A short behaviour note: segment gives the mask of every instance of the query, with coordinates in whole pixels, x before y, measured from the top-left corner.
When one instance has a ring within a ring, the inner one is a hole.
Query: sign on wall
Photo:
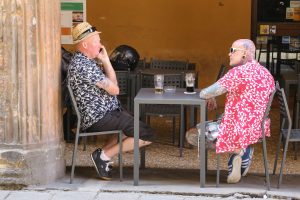
[[[64,44],[72,44],[73,42],[71,32],[72,27],[81,22],[86,21],[86,0],[61,0],[61,43]]]

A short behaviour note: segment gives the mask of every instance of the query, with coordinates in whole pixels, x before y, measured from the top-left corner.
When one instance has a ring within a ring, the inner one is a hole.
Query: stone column
[[[60,0],[1,0],[0,3],[0,185],[4,185],[11,184],[16,185],[43,184],[53,181],[58,178],[63,176],[65,172],[64,149],[64,143],[62,140],[62,117],[60,79]]]

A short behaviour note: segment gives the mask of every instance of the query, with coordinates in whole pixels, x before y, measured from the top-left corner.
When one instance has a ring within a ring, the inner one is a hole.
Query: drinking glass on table
[[[186,92],[188,93],[192,93],[194,92],[195,84],[195,73],[186,73],[185,77],[186,85]]]
[[[154,74],[154,81],[155,93],[157,94],[161,94],[163,93],[164,83],[164,75],[160,74],[156,74],[155,76]]]

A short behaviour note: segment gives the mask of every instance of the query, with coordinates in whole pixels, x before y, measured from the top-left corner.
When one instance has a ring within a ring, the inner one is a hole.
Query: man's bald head
[[[247,52],[246,57],[247,60],[250,61],[255,59],[255,53],[256,49],[255,45],[252,40],[246,39],[239,39],[234,42],[234,43],[241,47],[243,47],[246,51]]]

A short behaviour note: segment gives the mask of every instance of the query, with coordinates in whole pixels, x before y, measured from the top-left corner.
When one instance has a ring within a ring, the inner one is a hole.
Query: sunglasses
[[[79,40],[83,38],[90,33],[92,33],[98,30],[94,27],[92,27],[88,29],[79,35],[77,40]]]
[[[237,51],[245,51],[245,49],[243,49],[231,47],[230,50],[231,55],[232,54],[236,52]]]

